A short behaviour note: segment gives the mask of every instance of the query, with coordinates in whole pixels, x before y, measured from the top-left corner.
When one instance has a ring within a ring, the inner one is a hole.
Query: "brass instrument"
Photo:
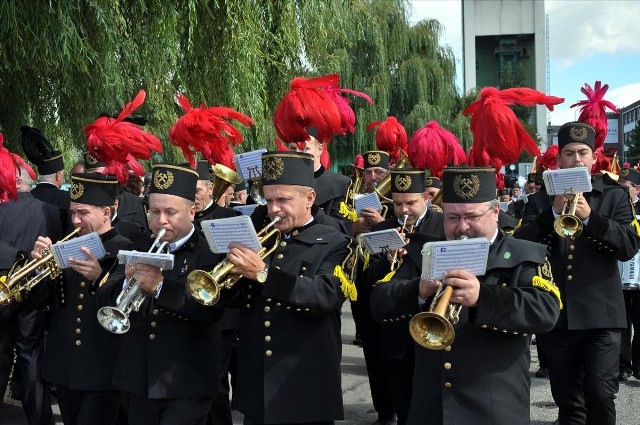
[[[453,325],[457,324],[459,320],[459,315],[462,305],[450,303],[450,299],[454,289],[452,286],[441,284],[434,296],[428,312],[422,312],[418,313],[412,317],[409,323],[409,329],[411,336],[415,342],[425,348],[433,350],[441,350],[452,344],[455,338],[455,330]],[[467,239],[467,235],[463,235],[459,239]]]
[[[189,292],[194,299],[201,304],[208,306],[214,305],[219,301],[222,288],[231,289],[242,276],[237,274],[229,276],[230,271],[236,266],[227,259],[219,263],[214,269],[209,272],[202,270],[193,270],[187,277],[187,287]],[[258,251],[258,255],[263,259],[270,255],[277,247],[280,241],[281,235],[280,231],[276,229],[268,230],[281,220],[281,217],[275,216],[271,222],[257,233],[260,243],[263,247]],[[275,241],[272,247],[268,249],[264,247],[266,241],[275,236]]]
[[[138,312],[148,293],[141,289],[140,285],[136,280],[134,275],[127,283],[118,296],[116,300],[116,306],[112,307],[106,306],[99,309],[97,313],[97,318],[101,326],[111,333],[120,334],[126,333],[130,328],[129,314],[133,311]],[[166,229],[162,228],[158,233],[151,247],[148,252],[161,253],[169,243],[164,240],[156,249],[155,246],[166,233]]]
[[[249,180],[251,183],[249,194],[256,204],[261,205],[266,205],[266,200],[263,193],[262,186],[262,176],[259,170],[257,164],[256,166],[248,168],[249,174]]]
[[[583,227],[582,222],[575,214],[579,198],[583,194],[570,192],[565,194],[565,200],[562,212],[554,221],[554,230],[559,236],[573,240],[581,234]]]
[[[399,249],[395,249],[393,253],[390,266],[390,271],[394,271],[398,269],[402,263],[402,258],[398,258]],[[403,223],[401,228],[400,233],[406,233],[408,230],[408,233],[412,233],[414,225],[411,225],[407,230],[407,223],[409,215],[405,214],[403,218]]]
[[[353,165],[355,178],[350,188],[353,194],[361,194],[364,189],[365,189],[364,184],[364,168]]]
[[[221,164],[216,164],[210,168],[210,180],[213,186],[212,198],[214,202],[218,201],[226,191],[229,186],[238,184],[242,182],[238,174],[233,170]]]
[[[391,191],[391,173],[389,173],[375,186],[374,190],[380,199],[381,202],[385,201],[388,203],[392,203],[392,200],[390,199]],[[407,153],[400,149],[400,156],[398,161],[394,167],[394,169],[410,168],[412,166]]]
[[[7,278],[6,282],[0,282],[0,304],[9,302],[22,292],[29,292],[39,283],[46,278],[49,277],[53,279],[57,277],[61,274],[61,270],[56,263],[53,254],[49,248],[42,252],[42,258],[29,261],[21,267],[13,267]],[[80,231],[80,227],[76,229],[58,242],[63,242],[75,236]],[[30,279],[25,281],[25,279],[43,267],[46,268],[35,276]]]

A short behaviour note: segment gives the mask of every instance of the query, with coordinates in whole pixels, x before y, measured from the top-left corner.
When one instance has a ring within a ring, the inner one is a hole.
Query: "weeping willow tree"
[[[249,0],[87,0],[51,2],[19,0],[3,0],[0,5],[0,126],[11,151],[21,152],[19,126],[26,124],[40,128],[65,155],[65,162],[69,168],[85,147],[83,127],[102,113],[114,114],[142,88],[147,90],[147,100],[137,113],[148,118],[147,130],[157,135],[163,142],[165,152],[153,160],[182,161],[182,157],[168,142],[169,128],[182,113],[174,100],[176,93],[184,93],[193,104],[226,105],[251,116],[257,124],[243,131],[246,141],[239,149],[246,150],[274,146],[275,132],[271,123],[272,114],[292,78],[299,75],[311,76],[339,72],[342,78],[342,86],[366,92],[375,100],[373,107],[358,98],[352,102],[358,119],[356,133],[337,138],[331,146],[334,164],[350,162],[355,153],[374,147],[373,135],[364,131],[368,122],[394,115],[405,125],[409,134],[433,118],[456,133],[466,145],[469,139],[468,121],[459,114],[463,106],[454,86],[455,64],[451,50],[439,45],[442,28],[437,21],[428,20],[411,27],[408,22],[409,4],[407,0],[287,0],[271,1]]]

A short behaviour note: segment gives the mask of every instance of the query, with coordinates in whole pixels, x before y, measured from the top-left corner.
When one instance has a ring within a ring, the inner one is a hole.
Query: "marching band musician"
[[[105,293],[111,301],[132,278],[148,295],[138,312],[132,312],[129,318],[132,327],[124,336],[114,375],[114,385],[124,393],[123,398],[128,405],[129,425],[150,424],[168,425],[183,424],[204,425],[214,397],[218,391],[218,367],[216,357],[216,345],[219,339],[219,329],[214,326],[221,313],[218,309],[204,307],[191,298],[184,289],[188,272],[198,269],[211,270],[215,264],[214,258],[205,240],[192,224],[195,214],[195,192],[198,173],[189,167],[157,163],[153,166],[149,200],[149,223],[154,234],[165,228],[166,233],[162,240],[169,243],[169,251],[175,256],[173,269],[166,271],[146,264],[126,265],[125,270],[125,284],[118,278],[109,279],[100,295]],[[102,298],[102,305],[113,304]]]
[[[197,229],[201,232],[201,226],[200,222],[204,220],[232,217],[236,216],[234,209],[219,206],[212,197],[214,188],[212,183],[210,170],[211,164],[205,160],[199,160],[196,164],[196,170],[198,175],[195,198],[195,207],[196,211],[194,223]]]
[[[389,173],[389,153],[382,151],[368,151],[361,154],[364,160],[363,178],[365,189],[365,193],[370,193],[374,191],[377,184],[381,182]],[[370,231],[373,225],[382,222],[385,218],[377,211],[371,208],[363,208],[357,220],[353,225],[352,230],[352,236],[356,236],[365,231]]]
[[[274,226],[282,233],[282,238],[271,255],[264,260],[255,252],[239,244],[232,244],[228,257],[235,266],[234,272],[245,277],[236,287],[242,286],[240,337],[237,386],[234,401],[236,408],[245,415],[244,423],[248,425],[265,424],[331,424],[343,418],[340,363],[341,359],[340,309],[347,296],[354,296],[354,288],[347,278],[353,261],[350,238],[331,227],[318,223],[311,214],[315,199],[313,168],[313,157],[305,153],[285,151],[264,153],[262,157],[263,168],[262,180],[269,216],[281,220]]]
[[[559,424],[582,424],[586,423],[615,424],[616,418],[614,399],[618,389],[618,380],[621,330],[627,326],[624,310],[624,301],[617,261],[628,261],[637,253],[640,241],[637,221],[631,207],[628,191],[606,175],[592,175],[592,192],[579,195],[575,215],[577,222],[582,222],[582,233],[572,239],[558,236],[554,230],[554,221],[562,212],[566,197],[562,194],[551,196],[542,191],[529,195],[521,225],[513,234],[519,238],[543,243],[549,246],[553,254],[550,259],[552,270],[565,306],[554,329],[542,337],[549,370],[552,395],[559,408]],[[595,131],[589,124],[571,121],[558,130],[559,153],[557,163],[560,169],[583,167],[590,173],[596,158],[594,153]]]
[[[375,405],[377,389],[372,380],[376,378],[375,362],[382,361],[382,372],[386,377],[381,384],[387,383],[393,403],[393,408],[397,415],[397,425],[406,425],[411,397],[414,357],[413,344],[405,322],[376,324],[370,316],[370,309],[366,308],[363,314],[367,314],[374,325],[365,327],[366,333],[363,337],[365,358],[369,373],[372,396]],[[415,233],[426,234],[435,239],[444,239],[442,214],[426,208],[430,196],[425,190],[424,170],[406,169],[391,170],[391,189],[395,216],[373,226],[372,231],[398,228],[408,234]],[[397,252],[369,259],[369,267],[365,270],[363,278],[365,284],[360,287],[358,292],[359,300],[368,299],[375,282],[381,280],[391,271],[398,266],[389,262],[402,260],[402,249]],[[384,417],[379,419],[380,424],[384,421]],[[374,334],[370,336],[371,331],[379,331]]]
[[[438,351],[416,346],[413,391],[408,424],[472,423],[477,424],[529,424],[530,395],[529,354],[530,333],[550,330],[559,314],[559,298],[548,271],[545,246],[514,239],[497,226],[499,206],[495,197],[496,188],[494,170],[489,168],[450,167],[443,170],[443,186],[444,233],[447,240],[459,239],[462,235],[471,238],[484,236],[491,241],[485,276],[477,277],[464,270],[449,270],[443,282],[421,279],[423,239],[411,240],[406,249],[402,264],[390,281],[377,283],[372,292],[372,315],[383,323],[399,321],[406,324],[411,316],[432,302],[434,294],[441,284],[453,286],[451,302],[462,306],[455,329],[455,342]]]
[[[440,190],[442,186],[442,182],[439,178],[435,177],[427,177],[425,180],[425,192],[428,196],[428,206],[432,211],[437,212],[442,212],[441,207],[433,203],[434,199]]]
[[[116,257],[119,250],[131,249],[132,243],[112,228],[111,219],[115,209],[114,205],[119,189],[118,181],[114,178],[98,174],[74,174],[71,179],[70,200],[71,223],[79,230],[80,237],[95,231],[99,234],[107,255],[98,261],[86,247],[82,248],[88,259],[70,259],[71,268],[64,269],[60,278],[53,281],[52,315],[46,345],[42,374],[46,380],[56,385],[58,402],[64,424],[109,425],[115,423],[121,394],[113,388],[112,381],[115,364],[120,348],[119,339],[102,328],[96,319],[98,305],[94,296],[100,284],[108,277],[123,279],[125,266],[118,266]],[[35,244],[32,253],[34,259],[42,258],[42,250],[49,249],[52,243],[51,239],[40,236]]]
[[[637,271],[631,272],[625,265],[632,265],[628,264],[620,263],[622,269],[623,297],[624,295],[627,324],[627,328],[622,331],[620,363],[618,381],[625,381],[631,376],[640,380],[640,287],[637,277]],[[638,195],[640,191],[640,172],[633,168],[625,167],[620,170],[620,175],[618,181],[621,185],[628,188],[636,217],[640,214],[640,203],[638,203]],[[639,267],[639,257],[637,253],[635,258],[629,261],[636,267]],[[625,273],[628,269],[629,273]]]

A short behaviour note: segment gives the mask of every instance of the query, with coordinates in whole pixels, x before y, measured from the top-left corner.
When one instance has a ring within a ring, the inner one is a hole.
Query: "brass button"
[[[266,301],[267,302],[269,303],[273,301],[272,300],[271,298],[267,298]]]
[[[86,285],[86,284],[84,281],[80,283],[80,287],[84,288]]]
[[[572,265],[567,265],[567,270],[571,270],[572,269]]]
[[[80,334],[81,333],[81,329],[80,328],[76,328],[75,331],[76,334]]]
[[[77,308],[77,310],[81,311],[83,308],[83,306],[82,305],[78,305]]]
[[[502,283],[501,286],[502,287],[506,287],[507,286],[506,283]]]
[[[159,310],[158,309],[154,309],[152,312],[153,315],[157,315],[159,314]]]
[[[264,312],[267,313],[269,313],[271,309],[270,308],[269,306],[265,306],[264,308]]]
[[[486,329],[487,327],[486,323],[485,325],[484,323],[481,327],[481,328]]]
[[[277,305],[275,306],[280,307],[281,305],[281,303],[279,302],[275,304]]]
[[[306,267],[302,267],[301,270],[303,272],[307,271],[307,268]]]
[[[450,370],[452,366],[451,363],[447,362],[445,364],[444,362],[444,367],[446,370]]]
[[[569,281],[573,279],[572,275],[568,275],[566,279],[569,280]]]
[[[154,335],[153,333],[149,335],[149,339],[152,340],[154,340],[156,336],[155,337],[155,333]]]
[[[282,255],[281,253],[276,256],[277,259],[282,259],[283,257],[283,253]]]
[[[270,335],[266,335],[265,338],[265,342],[271,342],[271,337]]]
[[[272,351],[270,350],[266,350],[265,355],[269,357],[272,356]]]
[[[280,244],[281,247],[285,247],[287,246],[287,242],[285,241],[281,241]]]
[[[445,388],[450,389],[452,386],[453,385],[449,382],[445,382],[444,385]]]
[[[264,324],[265,327],[268,328],[272,325],[271,324],[270,321],[265,321]]]
[[[569,254],[568,257],[569,260],[573,259],[573,255],[571,254]]]
[[[76,322],[79,323],[81,323],[81,319],[78,317],[77,319],[76,317]]]
[[[154,321],[150,323],[150,326],[154,328],[157,326],[157,322]]]
[[[447,352],[451,351],[451,346],[447,346],[446,348],[445,346],[445,351],[447,351]]]
[[[246,308],[249,309],[250,309],[251,305],[250,304],[246,304]]]
[[[79,299],[84,299],[84,294],[80,293],[82,294],[79,294]]]
[[[81,346],[81,340],[76,340],[75,343],[76,346]]]
[[[575,245],[571,244],[573,245],[569,245],[568,249],[572,251],[575,249]]]

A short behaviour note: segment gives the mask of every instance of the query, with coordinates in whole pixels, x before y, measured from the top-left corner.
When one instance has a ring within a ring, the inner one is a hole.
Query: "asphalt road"
[[[362,349],[352,344],[355,328],[348,303],[345,303],[343,310],[342,340],[343,344],[342,373],[343,380],[342,384],[345,413],[345,420],[339,424],[358,425],[370,425],[376,420],[377,416],[372,406]],[[531,424],[537,425],[552,424],[557,416],[557,409],[551,396],[548,379],[536,378],[533,374],[538,368],[535,346],[532,346],[531,354],[532,358],[531,371],[532,377],[531,400]],[[640,397],[640,380],[631,379],[620,384],[620,390],[616,404],[618,417],[617,425],[635,425],[640,423],[637,413]],[[0,411],[0,425],[28,425],[18,402],[5,397],[5,406]],[[242,415],[234,411],[234,424],[242,424]],[[57,405],[54,405],[56,424],[62,424]]]

